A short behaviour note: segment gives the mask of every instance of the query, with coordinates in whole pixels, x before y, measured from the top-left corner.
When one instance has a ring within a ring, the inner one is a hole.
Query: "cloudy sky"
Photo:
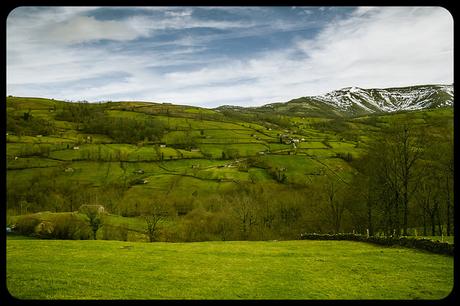
[[[70,100],[107,101],[133,100],[164,102],[211,107],[227,104],[249,106],[285,101],[298,97],[321,94],[344,87],[382,88],[423,84],[453,84],[453,20],[448,10],[438,7],[20,7],[11,12],[7,20],[7,95],[44,97]]]

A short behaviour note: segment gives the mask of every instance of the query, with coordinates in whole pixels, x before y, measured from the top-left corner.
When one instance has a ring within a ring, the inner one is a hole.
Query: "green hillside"
[[[160,228],[155,234],[155,240],[166,241],[296,239],[301,232],[364,232],[367,228],[363,195],[353,187],[358,187],[363,162],[379,141],[403,122],[414,132],[423,132],[425,156],[420,160],[420,166],[433,166],[437,158],[430,148],[449,147],[452,140],[453,108],[444,108],[347,118],[326,118],[253,112],[249,109],[232,108],[210,109],[161,103],[133,102],[75,103],[37,98],[7,97],[7,215],[10,226],[19,220],[36,225],[47,220],[30,214],[47,211],[51,213],[78,211],[82,205],[102,205],[107,213],[105,224],[97,232],[97,238],[131,240],[147,240],[143,216],[152,214],[152,207],[161,206]],[[411,199],[408,225],[411,230],[425,231],[425,235],[440,235],[439,229],[445,234],[452,216],[442,208],[442,215],[431,220],[427,209],[417,206],[415,194]],[[383,212],[375,210],[376,232],[391,231]],[[109,218],[129,220],[112,226],[129,234],[109,233]],[[332,200],[327,186],[333,186],[335,194]],[[426,217],[425,225],[421,223],[421,216]],[[451,204],[453,195],[452,191],[448,196]]]

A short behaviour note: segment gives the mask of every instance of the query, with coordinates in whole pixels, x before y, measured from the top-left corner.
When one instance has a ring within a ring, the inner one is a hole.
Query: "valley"
[[[74,214],[84,223],[85,215],[78,212],[82,205],[102,205],[106,218],[97,229],[97,239],[113,239],[148,241],[150,236],[145,233],[145,216],[155,214],[160,218],[153,241],[168,241],[297,239],[300,233],[311,232],[325,233],[342,232],[364,233],[368,230],[385,235],[395,228],[424,236],[448,235],[453,232],[452,214],[447,206],[427,207],[416,202],[415,192],[410,202],[411,212],[403,225],[399,222],[390,224],[383,205],[375,203],[373,221],[367,216],[369,209],[365,199],[378,194],[364,194],[356,184],[371,186],[366,177],[365,161],[380,139],[403,123],[414,134],[413,141],[423,138],[425,155],[417,159],[418,172],[432,166],[435,157],[430,145],[441,143],[440,148],[449,149],[453,127],[452,107],[437,107],[451,104],[451,96],[446,94],[444,102],[438,102],[431,108],[400,112],[381,112],[358,116],[318,116],[305,111],[300,115],[288,115],[278,110],[267,113],[264,106],[257,109],[225,107],[210,109],[164,103],[132,102],[72,103],[50,99],[7,97],[7,214],[10,227],[23,219],[36,225],[42,222],[54,222],[54,214],[63,214],[70,219]],[[443,196],[453,197],[453,192],[448,190]],[[34,235],[34,228],[24,231]]]

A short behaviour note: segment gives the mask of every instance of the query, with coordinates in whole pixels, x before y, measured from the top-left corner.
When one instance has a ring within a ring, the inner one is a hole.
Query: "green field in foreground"
[[[446,297],[453,289],[453,257],[438,255],[400,247],[383,247],[365,243],[346,241],[260,241],[173,243],[145,243],[89,240],[85,241],[43,240],[14,237],[7,240],[7,288],[13,296],[22,299],[440,299]]]

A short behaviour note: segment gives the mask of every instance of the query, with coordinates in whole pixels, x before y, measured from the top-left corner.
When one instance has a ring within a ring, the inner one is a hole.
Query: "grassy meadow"
[[[441,299],[449,295],[453,287],[453,258],[399,247],[383,247],[365,243],[345,241],[246,241],[175,243],[146,243],[107,241],[74,241],[27,239],[18,239],[13,236],[7,240],[7,288],[14,297],[21,299],[275,299]]]

